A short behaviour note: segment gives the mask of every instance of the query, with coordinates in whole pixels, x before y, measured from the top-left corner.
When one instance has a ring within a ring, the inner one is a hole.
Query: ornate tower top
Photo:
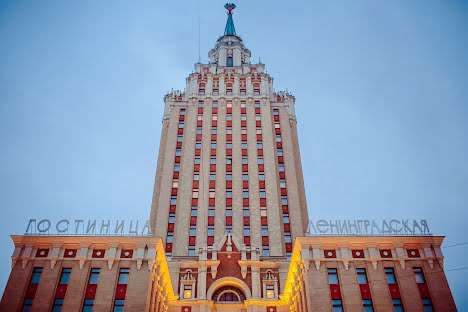
[[[228,18],[225,29],[224,35],[232,35],[236,36],[235,28],[234,25],[232,17],[232,9],[233,11],[236,7],[237,6],[233,3],[226,3],[224,7],[228,10]]]

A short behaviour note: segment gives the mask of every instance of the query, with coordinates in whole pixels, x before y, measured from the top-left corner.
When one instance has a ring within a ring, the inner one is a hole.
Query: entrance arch
[[[239,279],[234,277],[223,277],[213,282],[211,286],[209,288],[207,292],[207,298],[213,298],[213,294],[219,289],[224,286],[231,286],[240,290],[244,295],[244,300],[248,300],[251,299],[251,293],[250,289],[246,283]],[[234,292],[235,292],[233,288],[232,290]],[[227,288],[226,291],[228,291]]]

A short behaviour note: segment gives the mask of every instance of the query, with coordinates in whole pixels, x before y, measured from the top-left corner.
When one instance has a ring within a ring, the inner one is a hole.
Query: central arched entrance
[[[243,302],[251,298],[251,293],[249,287],[241,280],[237,278],[233,277],[225,277],[215,281],[209,288],[207,293],[208,297],[213,301],[213,306],[212,311],[215,312],[221,311],[226,312],[243,312],[247,311],[247,310]]]

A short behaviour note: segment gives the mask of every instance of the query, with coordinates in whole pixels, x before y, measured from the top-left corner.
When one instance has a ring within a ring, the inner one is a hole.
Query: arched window
[[[227,67],[233,67],[233,58],[234,57],[231,56],[227,57]]]
[[[219,303],[240,303],[244,301],[245,300],[245,296],[242,290],[238,289],[237,287],[231,286],[223,286],[215,291],[212,296],[212,300]]]

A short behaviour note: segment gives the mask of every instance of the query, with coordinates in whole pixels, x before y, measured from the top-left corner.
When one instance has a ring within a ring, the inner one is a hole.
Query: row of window
[[[96,287],[98,283],[100,272],[100,268],[91,268],[88,280],[87,289],[83,303],[82,312],[91,312],[94,305],[94,298]],[[21,311],[24,312],[28,312],[31,310],[34,300],[34,295],[36,287],[35,285],[39,284],[43,269],[42,267],[35,267],[31,276],[30,282],[23,303]],[[62,311],[64,301],[65,293],[56,292],[56,295],[53,302],[52,312],[58,312]],[[70,268],[62,268],[57,291],[61,286],[68,285],[72,269]],[[128,278],[130,270],[129,268],[120,268],[117,285],[126,285],[128,282]],[[115,299],[113,308],[113,312],[119,312],[123,311],[124,303],[124,299]],[[90,286],[94,288],[94,292],[89,292],[88,290]],[[34,288],[34,291],[29,290]]]

